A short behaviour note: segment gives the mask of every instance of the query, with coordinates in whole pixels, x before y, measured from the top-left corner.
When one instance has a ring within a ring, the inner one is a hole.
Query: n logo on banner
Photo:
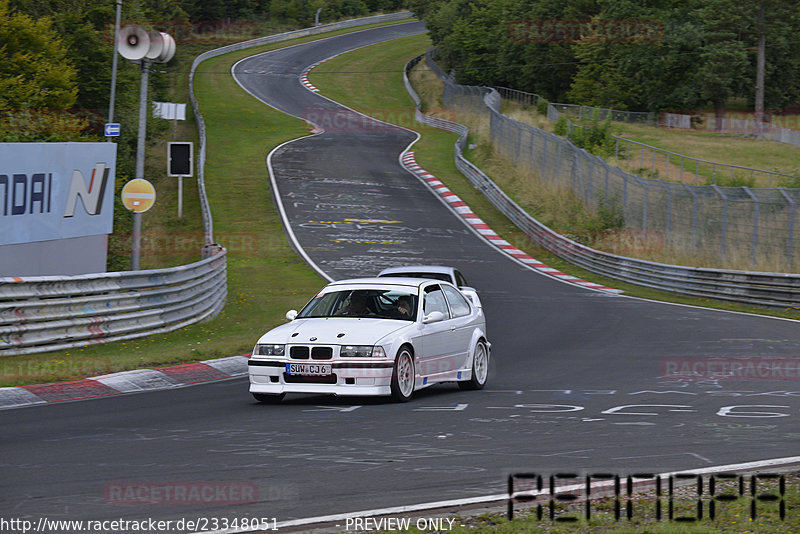
[[[70,217],[74,216],[74,211],[78,198],[80,198],[86,211],[90,215],[100,215],[102,208],[102,203],[109,174],[109,170],[104,163],[97,163],[92,172],[91,178],[88,189],[83,174],[78,170],[74,170],[71,184],[67,199],[66,208],[64,213],[64,217]],[[100,184],[95,183],[96,178]]]

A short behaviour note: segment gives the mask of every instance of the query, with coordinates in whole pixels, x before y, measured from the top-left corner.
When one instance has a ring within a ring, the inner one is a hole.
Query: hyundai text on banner
[[[99,142],[95,143],[0,143],[0,245],[8,245],[107,234],[111,234],[113,223],[114,187],[117,144]]]

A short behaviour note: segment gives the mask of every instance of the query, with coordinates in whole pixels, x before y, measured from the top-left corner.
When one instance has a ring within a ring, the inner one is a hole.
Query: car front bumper
[[[324,361],[300,362],[296,360],[252,357],[248,362],[250,393],[278,394],[285,393],[319,393],[345,396],[378,395],[391,395],[390,387],[394,361],[386,359],[340,359]],[[313,375],[292,375],[286,372],[288,363],[303,363],[330,364],[332,368],[332,375],[317,376]]]

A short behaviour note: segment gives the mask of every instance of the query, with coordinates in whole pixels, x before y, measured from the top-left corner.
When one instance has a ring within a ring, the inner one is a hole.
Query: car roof
[[[409,277],[398,277],[384,278],[372,277],[370,278],[360,278],[340,280],[332,282],[325,287],[342,286],[356,286],[360,285],[377,287],[396,286],[408,286],[418,288],[425,284],[432,282],[432,280],[428,279]]]
[[[436,265],[409,265],[405,266],[390,267],[382,270],[380,274],[387,273],[414,272],[429,272],[436,273],[451,274],[455,271],[455,267]]]

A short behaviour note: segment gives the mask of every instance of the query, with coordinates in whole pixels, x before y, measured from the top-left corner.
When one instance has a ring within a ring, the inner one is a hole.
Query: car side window
[[[450,317],[450,315],[447,302],[441,288],[437,285],[432,285],[425,288],[425,292],[423,304],[424,313],[426,316],[435,311],[441,311],[446,319]]]
[[[463,275],[457,270],[455,270],[454,273],[456,284],[455,285],[459,287],[467,286],[469,285]]]
[[[442,286],[442,288],[449,304],[452,317],[459,317],[469,315],[470,311],[470,305],[462,294],[455,289],[449,286]]]

